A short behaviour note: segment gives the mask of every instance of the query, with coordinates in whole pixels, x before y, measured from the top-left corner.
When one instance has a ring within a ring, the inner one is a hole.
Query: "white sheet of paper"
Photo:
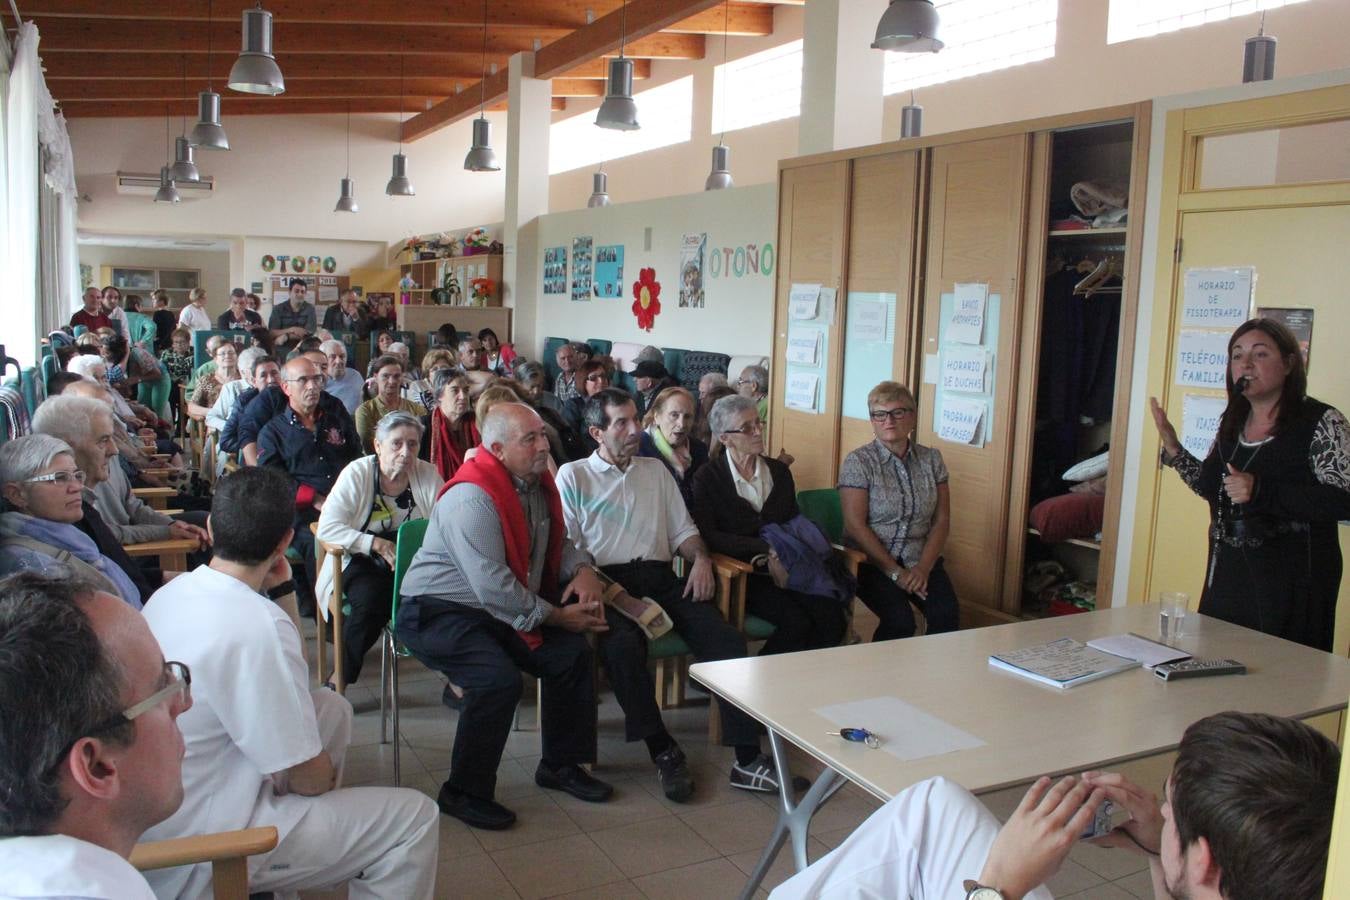
[[[809,328],[795,327],[790,329],[786,354],[787,362],[801,365],[814,366],[819,365],[819,350],[821,334],[821,330]]]
[[[935,385],[938,384],[939,354],[924,354],[923,361],[922,379],[923,383]]]
[[[331,304],[337,302],[339,298],[339,294],[337,285],[326,285],[320,284],[318,288],[318,302]]]
[[[983,400],[972,400],[944,394],[938,419],[936,431],[940,439],[961,444],[974,444],[979,434],[981,421],[987,405]]]
[[[1087,646],[1104,652],[1134,660],[1151,669],[1163,663],[1190,658],[1191,654],[1184,651],[1135,634],[1130,633],[1099,638],[1088,641]]]
[[[940,385],[944,391],[955,391],[980,394],[985,392],[985,381],[989,357],[988,350],[979,346],[949,345],[943,349]]]
[[[1228,362],[1228,349],[1229,333],[1183,329],[1180,333],[1178,342],[1175,383],[1187,387],[1198,387],[1225,390],[1225,375]]]
[[[273,308],[289,302],[289,293],[287,289],[277,289],[273,292],[272,299]]]
[[[984,318],[989,287],[987,283],[955,283],[954,288],[954,307],[953,316],[946,329],[944,338],[947,343],[981,344],[982,340]]]
[[[875,301],[861,301],[850,304],[849,331],[848,337],[850,341],[866,341],[881,342],[887,340],[887,304]]]
[[[1254,277],[1254,267],[1231,267],[1227,268],[1189,268],[1185,274],[1181,325],[1205,328],[1233,328],[1245,322],[1251,315]]]
[[[789,372],[786,379],[785,402],[787,407],[799,410],[815,412],[816,408],[817,389],[819,378],[818,374],[798,372]]]
[[[821,284],[792,284],[790,291],[789,303],[790,307],[790,318],[794,320],[810,320],[817,317],[821,290]]]
[[[986,742],[905,701],[893,696],[881,696],[825,706],[811,710],[837,727],[864,728],[880,738],[880,750],[906,761],[924,758],[983,746]],[[843,747],[857,747],[863,752],[876,752],[859,743],[855,744],[839,739]]]
[[[830,325],[835,325],[835,312],[837,296],[836,288],[822,287],[819,293],[819,301],[818,318]]]
[[[1226,406],[1225,398],[1187,393],[1183,395],[1183,413],[1180,440],[1183,447],[1198,459],[1204,459],[1208,454],[1217,433],[1220,418]]]

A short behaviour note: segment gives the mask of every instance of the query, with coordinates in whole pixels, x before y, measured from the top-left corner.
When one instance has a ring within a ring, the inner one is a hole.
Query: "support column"
[[[804,155],[878,143],[882,140],[884,52],[871,48],[878,21],[888,5],[887,0],[811,0],[804,6],[803,81],[798,153]]]
[[[510,57],[505,176],[504,259],[504,302],[513,308],[513,339],[518,353],[537,359],[536,319],[540,287],[537,218],[549,210],[549,133],[552,117],[551,81],[533,78],[535,56],[533,52],[520,52]]]

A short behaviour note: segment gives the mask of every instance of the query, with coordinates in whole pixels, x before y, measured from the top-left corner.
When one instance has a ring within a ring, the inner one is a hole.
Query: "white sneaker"
[[[730,786],[745,790],[769,793],[779,792],[779,784],[774,763],[768,755],[761,753],[747,765],[734,764],[729,777]]]

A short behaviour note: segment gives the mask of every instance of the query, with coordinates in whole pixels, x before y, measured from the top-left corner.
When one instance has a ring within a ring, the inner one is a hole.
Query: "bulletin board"
[[[842,416],[866,420],[869,416],[867,393],[879,383],[894,378],[894,348],[896,305],[897,297],[895,293],[848,292],[845,330]],[[885,321],[878,326],[879,310],[884,310]]]

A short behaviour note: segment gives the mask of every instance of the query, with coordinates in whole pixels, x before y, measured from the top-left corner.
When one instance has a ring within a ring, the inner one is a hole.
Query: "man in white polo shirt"
[[[690,516],[673,477],[658,459],[639,457],[641,427],[633,397],[624,390],[609,388],[592,395],[584,407],[584,422],[599,448],[588,458],[562,466],[557,479],[570,541],[592,555],[603,573],[633,596],[653,598],[665,611],[677,631],[700,661],[746,656],[745,640],[712,603],[716,586],[709,553]],[[627,740],[645,740],[667,797],[680,803],[692,795],[693,783],[682,751],[664,727],[647,666],[647,638],[635,623],[607,604],[606,618],[611,630],[599,636],[599,655],[608,672],[617,699],[625,713]],[[720,704],[724,744],[735,747],[736,758],[729,784],[742,789],[771,792],[779,789],[773,763],[759,748],[760,726],[730,704]],[[670,565],[676,553],[692,564],[686,581],[677,577]]]
[[[295,590],[284,554],[291,541],[294,490],[284,472],[270,468],[244,468],[218,481],[208,524],[215,550],[211,563],[177,578],[151,596],[144,615],[166,653],[193,668],[195,706],[181,724],[186,746],[183,768],[184,803],[178,813],[146,834],[154,840],[272,824],[279,829],[279,843],[273,851],[249,859],[250,889],[288,893],[304,889],[327,889],[347,881],[349,898],[431,898],[435,879],[439,814],[430,799],[413,790],[375,787],[338,789],[351,727],[352,706],[342,697],[325,689],[310,692],[300,636],[290,617],[267,597]],[[210,867],[201,864],[149,873],[158,897],[203,897],[210,889]]]
[[[53,578],[26,572],[0,581],[0,812],[0,898],[86,898],[90,900],[154,900],[147,882],[126,860],[143,831],[172,814],[183,798],[180,771],[184,743],[174,720],[191,705],[186,667],[165,661],[142,616],[120,600],[75,577]]]

